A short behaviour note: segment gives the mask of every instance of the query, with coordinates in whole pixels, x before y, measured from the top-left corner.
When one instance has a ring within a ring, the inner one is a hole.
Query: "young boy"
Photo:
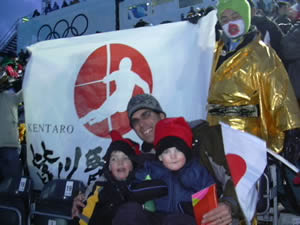
[[[198,191],[213,184],[214,180],[203,166],[200,165],[198,161],[192,158],[192,143],[193,137],[191,129],[187,122],[181,117],[177,118],[169,118],[160,120],[156,125],[155,130],[154,147],[155,145],[156,155],[159,160],[145,161],[143,169],[137,170],[135,176],[138,181],[143,181],[148,175],[153,179],[159,179],[165,182],[168,187],[168,195],[153,200],[155,201],[156,212],[152,213],[142,210],[140,206],[132,203],[122,206],[118,211],[115,218],[114,225],[120,224],[125,225],[141,224],[145,225],[164,224],[180,225],[178,224],[192,225],[196,224],[193,214],[192,200],[191,196]]]
[[[74,217],[80,217],[79,225],[96,225],[100,223],[107,225],[111,224],[116,211],[120,205],[128,201],[134,201],[142,205],[145,201],[150,200],[154,197],[159,197],[167,193],[167,187],[160,182],[152,181],[154,182],[143,182],[143,186],[138,186],[132,187],[129,191],[129,185],[132,181],[133,175],[133,171],[135,167],[134,158],[139,153],[139,145],[129,139],[124,139],[116,130],[111,132],[112,141],[104,157],[106,163],[103,169],[104,179],[100,181],[96,181],[93,187],[92,194],[87,201],[86,207],[81,200],[80,206],[84,208],[81,214],[77,206],[73,207],[72,213]],[[143,190],[146,186],[147,190]]]

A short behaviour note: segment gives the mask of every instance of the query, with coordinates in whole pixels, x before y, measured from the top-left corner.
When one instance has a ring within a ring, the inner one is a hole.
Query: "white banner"
[[[126,107],[131,96],[140,93],[151,93],[158,99],[168,116],[184,116],[187,120],[202,119],[206,118],[205,106],[206,102],[215,42],[214,26],[216,22],[216,14],[213,10],[208,16],[201,19],[196,26],[187,22],[181,22],[91,35],[80,37],[62,39],[40,42],[29,47],[32,55],[27,67],[23,86],[24,90],[25,116],[27,127],[27,137],[28,161],[30,173],[34,180],[35,188],[39,189],[43,184],[54,178],[66,178],[79,179],[88,183],[97,177],[103,165],[102,157],[110,143],[108,132],[113,129],[117,130],[125,137],[140,141],[130,127],[127,118]]]

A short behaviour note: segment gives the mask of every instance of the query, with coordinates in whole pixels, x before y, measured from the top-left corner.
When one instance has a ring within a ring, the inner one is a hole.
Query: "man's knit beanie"
[[[242,17],[245,24],[245,32],[248,32],[249,29],[251,24],[251,8],[247,0],[219,0],[219,5],[218,3],[217,8],[218,12],[217,12],[219,20],[221,16],[226,9],[230,9],[234,11],[239,13],[241,17]]]
[[[175,147],[184,153],[187,159],[191,158],[191,153],[193,137],[192,131],[189,125],[182,116],[175,118],[168,118],[160,120],[156,125],[155,130],[155,135],[154,144],[157,156],[159,156],[162,152],[168,148]]]
[[[156,112],[161,113],[165,113],[162,109],[158,101],[152,95],[148,94],[142,94],[134,96],[133,96],[130,100],[127,106],[127,110],[129,119],[130,120],[133,114],[137,111],[141,109],[150,109]]]
[[[131,140],[126,138],[126,139],[121,136],[120,133],[115,130],[114,130],[110,132],[110,135],[112,139],[110,146],[109,146],[105,155],[103,158],[106,162],[109,162],[111,155],[113,151],[121,151],[131,159],[136,155],[140,154],[141,152],[139,148],[139,144]]]

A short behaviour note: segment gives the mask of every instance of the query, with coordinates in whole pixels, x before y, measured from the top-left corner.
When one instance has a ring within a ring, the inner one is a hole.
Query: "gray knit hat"
[[[131,119],[132,115],[137,111],[141,109],[150,109],[156,112],[161,113],[165,113],[162,109],[158,101],[152,95],[148,94],[142,94],[134,96],[130,99],[130,100],[127,106],[127,110],[129,119]]]

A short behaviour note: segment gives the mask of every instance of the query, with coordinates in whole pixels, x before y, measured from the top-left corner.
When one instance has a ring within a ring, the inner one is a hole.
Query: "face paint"
[[[239,20],[231,21],[227,23],[222,26],[223,30],[228,38],[235,38],[244,34],[245,28],[245,24],[243,20],[241,19],[237,19]]]

